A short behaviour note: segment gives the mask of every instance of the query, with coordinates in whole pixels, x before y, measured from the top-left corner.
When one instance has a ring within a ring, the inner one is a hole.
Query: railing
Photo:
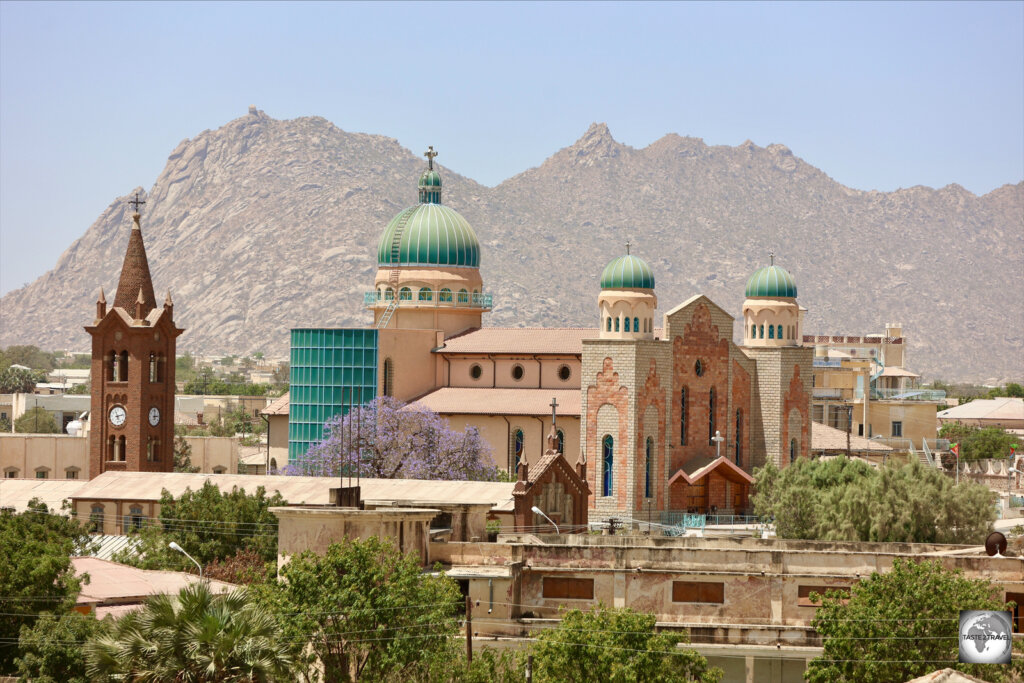
[[[758,516],[735,514],[712,514],[692,513],[676,511],[662,511],[660,515],[664,534],[668,536],[683,536],[689,528],[701,530],[708,527],[730,525],[748,525],[761,524],[762,520]],[[642,524],[644,520],[640,519],[638,522]]]
[[[813,367],[824,368],[838,368],[842,367],[842,359],[821,359],[815,358],[813,361]]]
[[[918,389],[898,389],[872,388],[870,393],[872,400],[891,400],[914,401],[939,402],[943,401],[946,395],[944,390]]]
[[[842,388],[824,387],[812,387],[812,396],[815,398],[842,398]]]
[[[411,292],[408,298],[403,298],[400,292],[395,295],[397,299],[387,297],[376,291],[364,292],[364,306],[373,307],[380,305],[388,305],[397,300],[398,307],[462,308],[491,309],[493,302],[493,295],[489,293],[470,293],[446,292],[431,290],[417,290]]]

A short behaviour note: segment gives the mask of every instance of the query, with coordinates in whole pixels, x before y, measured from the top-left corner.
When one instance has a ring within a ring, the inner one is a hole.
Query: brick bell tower
[[[109,310],[101,287],[94,323],[84,329],[92,336],[92,379],[89,477],[93,478],[106,471],[171,472],[173,466],[175,367],[176,338],[185,330],[176,327],[173,321],[173,305],[169,291],[162,307],[157,307],[141,231],[139,208],[144,202],[136,197],[128,203],[133,206],[132,227],[113,306]]]

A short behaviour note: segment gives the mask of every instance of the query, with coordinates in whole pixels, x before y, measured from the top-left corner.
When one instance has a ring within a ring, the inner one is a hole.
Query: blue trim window
[[[797,445],[797,440],[793,437],[790,444],[790,462],[792,463],[796,461],[798,448]]]
[[[750,334],[751,338],[756,338],[757,336],[757,326],[752,324]]]
[[[763,339],[764,337],[765,332],[764,325],[762,324],[759,331],[760,332],[759,337],[759,338]]]
[[[774,326],[770,325],[768,327],[768,338],[770,339],[774,339],[775,337],[775,331]]]
[[[630,323],[630,319],[629,317],[625,317],[624,322],[624,332],[630,332],[631,330]]]
[[[607,324],[606,331],[611,332],[612,330],[612,319],[610,316],[605,320],[607,320]]]
[[[687,390],[685,387],[680,390],[680,445],[685,445],[686,441],[687,409]]]
[[[638,317],[634,317],[633,320],[633,326],[634,332],[640,332],[640,328],[639,319]]]
[[[776,333],[776,337],[779,339],[783,339],[783,330],[781,325],[777,325],[776,328],[777,332]]]
[[[516,429],[513,436],[513,474],[518,474],[519,468],[522,460],[524,445],[524,435],[521,429]]]
[[[645,498],[651,498],[651,466],[653,446],[653,437],[648,437],[646,441],[645,454]]]
[[[715,435],[715,399],[716,401],[715,389],[712,387],[709,392],[709,421],[708,419],[709,430],[708,441],[709,445],[714,445],[713,439]]]
[[[556,440],[557,453],[564,455],[564,432],[559,428],[556,432],[557,442]]]
[[[735,464],[738,466],[742,466],[742,453],[741,449],[742,433],[742,410],[736,410],[735,440]]]
[[[615,332],[619,332],[620,326],[619,319],[615,317],[614,326],[614,330]]]
[[[614,461],[614,444],[612,435],[605,435],[602,442],[603,450],[602,496],[611,496],[613,488],[612,485],[612,477]]]

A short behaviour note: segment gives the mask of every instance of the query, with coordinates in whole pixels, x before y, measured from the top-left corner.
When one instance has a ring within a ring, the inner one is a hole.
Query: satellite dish
[[[1005,536],[1001,532],[995,531],[988,535],[985,542],[985,549],[988,556],[1005,555],[1007,547],[1007,541]]]

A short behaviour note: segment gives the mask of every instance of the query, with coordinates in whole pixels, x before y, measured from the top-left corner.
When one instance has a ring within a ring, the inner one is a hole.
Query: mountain
[[[617,142],[604,124],[594,124],[579,140],[532,168],[490,189],[443,167],[444,202],[463,214],[475,228],[482,246],[482,275],[496,302],[487,324],[522,326],[595,325],[600,269],[629,242],[653,267],[662,312],[700,291],[739,316],[746,278],[775,251],[776,262],[794,274],[806,314],[805,334],[858,334],[882,332],[886,322],[902,322],[908,341],[908,366],[930,377],[978,380],[1020,378],[1024,364],[1024,274],[1024,182],[979,197],[956,185],[882,192],[848,189],[779,145],[709,146],[697,138],[669,134],[640,150]],[[180,347],[205,354],[262,352],[284,356],[291,327],[364,325],[371,318],[362,305],[362,293],[372,287],[377,239],[392,215],[416,201],[416,182],[424,161],[389,137],[345,132],[318,116],[281,121],[253,109],[250,114],[178,144],[152,189],[134,188],[113,202],[45,275],[0,299],[0,345],[31,343],[46,348],[84,349],[99,287],[113,292],[131,227],[127,200],[137,189],[146,200],[142,226],[158,299],[171,288],[177,322],[187,328]]]

